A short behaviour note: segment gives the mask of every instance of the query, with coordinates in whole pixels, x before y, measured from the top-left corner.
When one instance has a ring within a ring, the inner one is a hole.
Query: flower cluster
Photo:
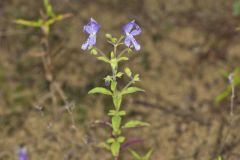
[[[120,64],[124,62],[129,60],[129,54],[126,54],[132,52],[132,47],[137,51],[139,51],[141,47],[139,43],[136,41],[135,37],[141,33],[141,28],[135,23],[135,19],[129,22],[123,26],[123,34],[118,38],[113,37],[111,34],[106,34],[107,42],[111,44],[114,49],[110,52],[105,53],[95,46],[96,44],[96,36],[99,31],[101,27],[92,17],[89,23],[85,25],[83,29],[89,36],[85,42],[83,43],[81,48],[84,50],[89,50],[92,55],[96,56],[97,59],[109,65],[112,71],[111,73],[107,75],[103,78],[105,82],[105,87],[96,87],[92,89],[87,93],[92,94],[103,94],[112,97],[112,106],[107,115],[109,116],[108,126],[111,129],[107,140],[98,146],[105,146],[102,148],[107,148],[111,153],[115,160],[119,160],[122,156],[122,152],[131,145],[136,143],[140,143],[143,141],[140,139],[134,139],[127,137],[124,133],[126,129],[149,126],[151,124],[141,121],[137,120],[133,120],[123,121],[123,119],[127,114],[122,105],[123,98],[128,94],[132,94],[138,92],[144,92],[144,90],[140,88],[134,86],[134,84],[140,80],[139,74],[133,73],[130,68],[127,67],[123,70],[121,70]],[[138,153],[131,149],[129,149],[130,152],[135,159],[136,160],[150,160],[152,149],[143,156],[139,155]],[[128,78],[128,82],[123,86],[119,84],[119,80],[124,77],[124,76]],[[118,47],[125,44],[126,48],[119,48]]]
[[[130,48],[134,47],[136,51],[140,50],[140,44],[135,40],[137,39],[133,38],[141,33],[141,28],[135,22],[135,20],[133,20],[123,26],[123,32],[125,36],[124,44],[128,47]],[[89,22],[89,23],[84,26],[83,31],[89,34],[89,36],[87,40],[82,44],[81,48],[84,50],[88,49],[95,45],[96,43],[96,35],[99,30],[100,30],[101,27],[92,17]]]

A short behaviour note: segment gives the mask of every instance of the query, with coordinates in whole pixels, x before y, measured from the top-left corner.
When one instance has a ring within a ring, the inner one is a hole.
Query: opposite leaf
[[[153,150],[151,150],[153,149],[149,150],[145,156],[144,155],[144,160],[150,160]]]
[[[121,117],[119,116],[113,116],[112,119],[112,128],[114,133],[117,134],[119,133],[119,131],[121,123]]]
[[[107,95],[112,95],[112,92],[105,88],[101,87],[97,87],[93,89],[88,92],[88,94],[90,94],[101,93]]]
[[[138,153],[131,149],[129,149],[129,151],[136,160],[141,160],[141,157]]]
[[[122,91],[122,95],[127,94],[133,93],[141,91],[144,92],[144,90],[140,88],[136,87],[130,87],[128,88],[127,88]]]
[[[44,6],[47,13],[48,17],[55,17],[55,15],[53,11],[52,6],[49,2],[49,0],[44,0]]]
[[[120,147],[120,143],[116,141],[112,143],[111,146],[111,151],[114,157],[117,157],[119,155]]]
[[[14,22],[21,25],[23,25],[33,27],[41,27],[42,23],[42,21],[41,20],[33,21],[26,20],[20,19],[19,19]]]
[[[130,128],[139,127],[150,126],[150,124],[148,123],[136,120],[132,120],[128,122],[121,128]]]
[[[124,70],[128,77],[131,77],[132,76],[132,72],[131,72],[130,68],[126,67]]]

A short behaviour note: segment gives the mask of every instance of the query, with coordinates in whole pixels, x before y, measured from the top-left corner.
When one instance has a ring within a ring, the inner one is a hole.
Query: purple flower
[[[110,85],[110,81],[109,80],[105,80],[105,86],[108,87]]]
[[[82,44],[81,48],[84,50],[88,49],[90,47],[95,45],[96,43],[96,35],[99,30],[100,30],[101,26],[92,18],[91,18],[89,23],[88,24],[84,26],[83,31],[89,34],[89,36],[87,40]]]
[[[126,37],[125,36],[124,44],[128,47],[129,47],[133,46],[137,51],[140,50],[140,46],[138,42],[135,40],[134,36],[139,35],[141,33],[141,29],[135,22],[135,20],[134,20],[132,21],[131,21],[123,26],[123,30]]]
[[[28,158],[27,149],[24,147],[20,147],[18,151],[18,160],[28,160]]]

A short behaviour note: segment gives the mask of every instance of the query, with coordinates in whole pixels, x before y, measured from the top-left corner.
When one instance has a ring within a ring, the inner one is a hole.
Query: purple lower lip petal
[[[18,160],[28,160],[28,156],[27,149],[24,147],[20,147],[18,151]]]

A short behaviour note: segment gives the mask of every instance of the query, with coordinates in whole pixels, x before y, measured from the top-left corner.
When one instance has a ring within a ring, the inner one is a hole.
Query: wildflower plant
[[[224,78],[225,77],[229,79],[229,85],[219,94],[215,97],[215,103],[218,104],[219,104],[228,97],[232,94],[233,88],[238,88],[240,85],[240,68],[236,67],[238,68],[235,68],[233,72],[229,74],[229,73],[224,74]],[[229,76],[230,74],[231,76],[231,77]]]
[[[43,49],[43,53],[37,55],[41,58],[45,74],[45,78],[49,85],[50,92],[49,96],[44,96],[43,100],[40,101],[46,101],[46,99],[51,98],[53,103],[56,104],[57,102],[56,98],[56,94],[58,94],[62,100],[66,102],[66,98],[64,93],[61,88],[58,84],[55,79],[54,72],[54,57],[50,45],[49,41],[51,29],[52,25],[59,21],[61,21],[67,18],[72,16],[72,15],[68,13],[64,14],[56,14],[53,9],[53,7],[50,3],[49,0],[43,0],[44,8],[45,11],[40,10],[40,13],[41,17],[36,20],[32,20],[18,19],[15,22],[15,23],[29,27],[31,27],[40,28],[42,32],[41,43]]]
[[[106,34],[106,38],[108,43],[112,45],[113,49],[111,52],[106,52],[109,54],[106,54],[94,45],[96,45],[96,37],[101,27],[92,17],[87,25],[84,26],[83,31],[90,35],[81,47],[83,50],[87,50],[99,60],[109,65],[112,71],[110,74],[103,78],[105,82],[105,87],[98,87],[94,88],[87,93],[94,94],[98,93],[106,95],[111,97],[113,102],[113,107],[108,111],[108,115],[110,118],[109,126],[111,127],[110,137],[104,142],[103,146],[110,151],[115,160],[119,160],[122,150],[130,143],[127,139],[124,134],[125,129],[138,127],[149,126],[148,123],[136,120],[131,120],[123,124],[122,121],[124,117],[127,113],[122,106],[122,102],[124,97],[129,94],[137,92],[144,92],[144,90],[140,88],[132,86],[140,80],[139,74],[134,74],[130,68],[126,67],[123,71],[119,71],[120,65],[123,62],[129,60],[129,54],[133,52],[133,50],[138,51],[140,50],[140,44],[136,41],[135,37],[141,33],[141,28],[136,24],[134,20],[130,22],[123,26],[123,35],[119,38],[115,38],[110,34]],[[130,152],[136,160],[149,160],[151,155],[152,151],[149,151],[145,157],[140,157],[134,150],[129,150]],[[120,88],[119,85],[119,80],[125,76],[130,80],[124,87]],[[124,45],[127,47],[121,50],[118,47]]]

